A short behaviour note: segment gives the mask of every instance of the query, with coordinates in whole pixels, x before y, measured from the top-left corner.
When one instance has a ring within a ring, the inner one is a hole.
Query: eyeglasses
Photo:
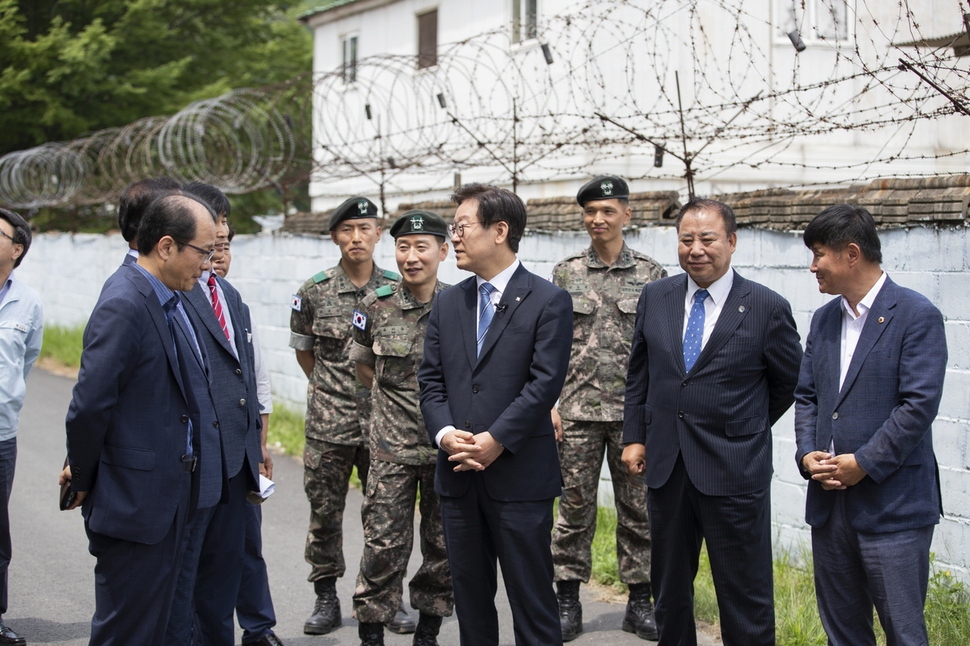
[[[474,222],[469,223],[453,224],[449,226],[449,230],[452,236],[455,236],[459,238],[462,238],[464,234],[465,228],[476,225],[480,225],[480,223]]]
[[[0,235],[10,240],[13,244],[18,244],[14,238],[5,232],[1,229],[0,230]]]
[[[210,263],[213,257],[216,252],[216,249],[209,250],[198,247],[187,242],[182,242],[180,243],[191,248],[200,253],[204,258],[203,263]]]

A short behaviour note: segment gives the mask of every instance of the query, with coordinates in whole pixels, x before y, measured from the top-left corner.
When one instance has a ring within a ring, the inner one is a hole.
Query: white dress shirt
[[[704,301],[705,317],[701,351],[708,341],[733,285],[734,273],[732,268],[723,276],[706,288],[709,294],[708,298]],[[685,300],[685,313],[681,338],[685,338],[690,313],[696,292],[701,289],[688,274],[687,281],[687,290]]]

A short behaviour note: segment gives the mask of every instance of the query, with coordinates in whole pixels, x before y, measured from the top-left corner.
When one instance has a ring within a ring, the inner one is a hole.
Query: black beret
[[[449,237],[447,225],[442,217],[434,213],[423,210],[411,210],[406,212],[397,219],[390,229],[391,236],[395,239],[403,235],[424,234],[439,236],[446,239]]]
[[[355,219],[374,218],[378,218],[378,208],[374,203],[365,197],[355,196],[348,199],[338,206],[331,214],[328,225],[328,232],[333,230],[338,224],[346,220]]]
[[[577,195],[577,201],[582,207],[589,201],[608,199],[629,199],[629,189],[627,184],[621,177],[610,175],[602,175],[593,179],[581,187]]]

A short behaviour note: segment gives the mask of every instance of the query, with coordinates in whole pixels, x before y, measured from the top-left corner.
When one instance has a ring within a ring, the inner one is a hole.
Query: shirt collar
[[[869,291],[857,305],[859,313],[857,317],[847,300],[843,295],[841,302],[844,312],[847,313],[851,320],[855,320],[863,315],[870,310],[875,299],[881,290],[887,278],[887,274],[883,271],[880,277]]]
[[[163,305],[171,299],[175,292],[169,288],[159,279],[136,262],[132,265],[147,278],[154,291],[159,303]]]
[[[716,306],[723,304],[731,290],[734,278],[734,271],[731,267],[727,273],[706,288],[712,303]],[[687,279],[687,303],[691,302],[696,291],[701,289],[688,274]]]
[[[504,293],[511,278],[521,263],[516,257],[512,264],[491,279],[487,281],[476,275],[477,283],[477,287],[481,287],[484,282],[488,282],[500,293]]]

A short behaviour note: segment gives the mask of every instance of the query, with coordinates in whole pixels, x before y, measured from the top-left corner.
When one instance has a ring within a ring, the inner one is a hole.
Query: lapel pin
[[[885,319],[884,317],[879,317],[878,319],[878,323],[880,324],[884,323]]]
[[[515,299],[516,303],[517,302],[521,301],[521,298],[517,296]]]
[[[745,311],[745,306],[741,305],[738,309],[739,312],[742,313]]]

